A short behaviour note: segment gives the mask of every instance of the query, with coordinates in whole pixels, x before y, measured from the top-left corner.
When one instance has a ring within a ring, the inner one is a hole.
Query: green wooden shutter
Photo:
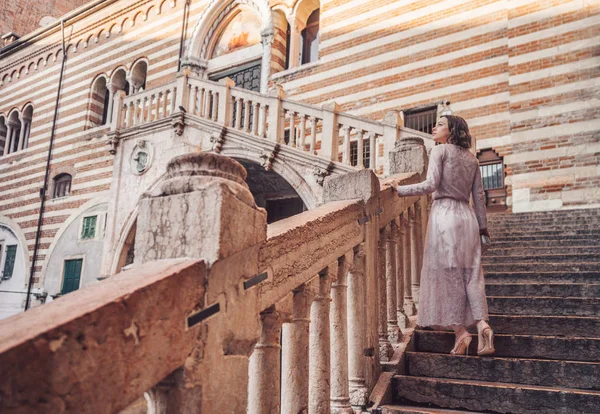
[[[85,217],[83,221],[82,235],[81,238],[84,239],[88,239],[93,238],[96,236],[95,235],[97,216],[92,216],[88,217]]]
[[[82,263],[83,259],[77,259],[73,260],[66,260],[65,262],[63,282],[63,286],[61,294],[65,294],[74,291],[78,289],[80,284],[80,279],[82,267]]]
[[[4,268],[2,276],[2,279],[7,279],[11,278],[13,273],[16,257],[17,245],[7,245],[6,248],[6,256]]]

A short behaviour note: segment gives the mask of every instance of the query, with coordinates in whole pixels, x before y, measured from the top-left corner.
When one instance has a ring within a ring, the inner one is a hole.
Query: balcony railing
[[[227,78],[214,82],[183,74],[173,83],[132,95],[116,94],[113,117],[112,131],[124,131],[180,114],[184,110],[186,115],[210,121],[259,139],[265,139],[337,162],[363,168],[363,156],[350,157],[351,142],[356,142],[358,154],[362,154],[367,140],[370,148],[369,168],[379,174],[388,174],[387,167],[381,155],[390,152],[397,140],[409,136],[416,136],[425,139],[427,148],[434,145],[430,135],[403,127],[403,122],[399,111],[389,111],[382,123],[340,112],[338,105],[333,102],[319,106],[311,105],[286,99],[283,90],[277,86],[266,95],[236,87],[231,79]]]

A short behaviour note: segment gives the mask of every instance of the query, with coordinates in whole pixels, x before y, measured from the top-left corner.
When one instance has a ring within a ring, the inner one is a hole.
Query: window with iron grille
[[[405,110],[404,113],[404,123],[405,127],[417,130],[426,133],[431,134],[437,120],[437,106],[432,106],[430,107],[420,108]]]
[[[480,165],[480,169],[483,183],[484,190],[503,188],[503,166],[501,161],[497,163],[490,164],[484,165]]]
[[[97,216],[88,216],[90,217],[85,217],[83,220],[82,232],[81,239],[93,239],[95,236],[96,228]]]
[[[370,168],[370,140],[363,137],[363,164],[365,168]],[[350,142],[350,161],[352,166],[357,166],[358,162],[358,142],[359,141],[355,140]]]
[[[68,196],[70,192],[72,177],[70,174],[61,174],[54,178],[54,187],[53,198],[58,198]]]
[[[2,276],[2,280],[6,280],[12,277],[16,258],[17,245],[6,245],[6,256]]]

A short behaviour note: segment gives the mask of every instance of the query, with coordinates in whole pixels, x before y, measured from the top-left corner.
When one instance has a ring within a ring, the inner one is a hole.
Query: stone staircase
[[[600,210],[573,210],[556,212],[489,216],[493,246],[483,258],[491,324],[495,331],[496,354],[492,357],[476,357],[477,337],[472,341],[468,356],[449,356],[454,338],[452,333],[427,330],[415,330],[415,352],[406,352],[406,375],[396,375],[393,380],[393,405],[382,407],[382,413],[441,413],[464,412],[539,413],[600,413],[600,234],[596,231],[600,226]]]

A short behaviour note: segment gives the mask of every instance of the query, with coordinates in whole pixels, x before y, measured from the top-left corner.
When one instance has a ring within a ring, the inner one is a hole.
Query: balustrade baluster
[[[351,130],[350,126],[344,125],[342,128],[344,135],[342,161],[345,164],[349,165],[351,164],[350,155],[351,150],[350,137],[350,130]]]
[[[353,414],[349,397],[348,368],[348,323],[347,319],[348,303],[347,299],[348,289],[347,281],[349,266],[345,256],[338,258],[337,279],[331,286],[331,296],[332,298],[330,316],[331,346],[331,406],[333,414]]]
[[[370,168],[373,172],[377,173],[377,142],[376,138],[377,136],[374,132],[370,132],[369,131],[368,136],[370,147]]]
[[[260,337],[249,360],[248,403],[247,413],[252,414],[265,414],[278,413],[280,409],[280,338],[282,321],[277,311],[272,307],[261,313],[261,332]]]
[[[412,260],[411,237],[409,211],[407,211],[402,214],[402,221],[404,230],[403,239],[403,256],[404,292],[405,296],[404,307],[407,316],[412,316],[416,314],[416,307],[413,299],[412,286],[412,269],[411,258]]]
[[[397,272],[396,253],[397,227],[396,222],[392,221],[386,228],[386,282],[387,304],[387,327],[388,339],[393,343],[397,343],[401,337],[397,317],[397,289],[396,282]]]
[[[306,115],[302,114],[300,114],[300,122],[299,126],[300,134],[300,139],[299,148],[303,151],[305,151],[306,129]]]
[[[143,122],[146,123],[150,121],[149,116],[149,101],[150,97],[149,96],[145,96],[144,99],[143,107],[142,109],[143,113],[142,118],[143,116]]]
[[[128,114],[127,116],[128,120],[127,127],[129,128],[134,126],[134,103],[133,101],[128,103]]]
[[[404,272],[403,268],[404,252],[404,248],[403,244],[404,238],[404,228],[401,217],[395,219],[397,228],[396,237],[396,262],[397,268],[396,281],[397,303],[396,301],[397,311],[397,315],[398,325],[400,329],[404,329],[408,327],[408,318],[405,313],[404,306]]]
[[[288,145],[292,147],[296,147],[296,138],[295,121],[296,113],[293,111],[288,111],[290,121],[289,128],[289,138]]]
[[[253,115],[252,130],[252,134],[256,136],[260,135],[259,134],[259,112],[261,105],[259,102],[255,102],[253,107],[254,107]]]
[[[172,92],[171,90],[167,90],[163,96],[163,118],[166,118],[168,114],[167,113],[168,103],[169,99],[172,99]]]
[[[177,94],[182,93],[184,92],[179,90],[175,86],[172,90],[170,106],[170,110],[169,115],[170,115],[174,113],[176,108],[175,107],[177,99]]]
[[[364,150],[363,131],[359,129],[357,131],[356,129],[357,143],[357,167],[362,169],[364,166],[363,158],[364,156]]]
[[[155,112],[155,119],[157,120],[161,119],[160,106],[161,108],[161,97],[163,96],[163,92],[158,92],[157,94]]]
[[[412,277],[413,297],[418,310],[419,303],[420,282],[422,263],[422,255],[423,247],[422,238],[421,211],[420,199],[410,208],[412,209],[411,222],[411,255],[413,272]]]
[[[311,305],[310,317],[309,342],[309,414],[328,414],[330,411],[330,322],[329,318],[330,310],[330,278],[329,274],[330,268],[328,267],[319,274],[319,290]]]
[[[386,267],[387,233],[385,228],[379,231],[378,248],[377,267],[378,307],[378,325],[379,343],[380,361],[389,361],[393,354],[393,348],[388,338],[387,305]]]
[[[212,100],[212,116],[211,120],[215,121],[215,123],[218,119],[218,100],[219,96],[217,92],[213,90],[212,95],[213,99]]]
[[[300,413],[308,411],[309,364],[309,313],[308,293],[304,285],[303,285],[293,291],[293,313],[291,322],[283,324],[282,337],[282,376],[281,380],[282,388],[281,413]]]
[[[192,86],[193,90],[191,95],[192,97],[192,103],[190,106],[190,110],[193,115],[197,115],[197,108],[198,90],[198,86]]]
[[[150,121],[151,123],[154,119],[154,112],[153,107],[154,109],[154,103],[156,94],[154,93],[152,93],[149,97],[148,116],[149,123]]]
[[[316,136],[317,118],[313,116],[310,117],[311,125],[311,135],[310,152],[311,154],[315,154],[316,142]]]
[[[258,135],[262,138],[266,138],[267,130],[267,107],[264,103],[260,106],[259,121],[259,128]]]

